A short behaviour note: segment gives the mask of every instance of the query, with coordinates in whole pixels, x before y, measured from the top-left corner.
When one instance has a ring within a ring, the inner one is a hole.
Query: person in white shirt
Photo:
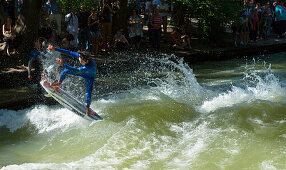
[[[169,7],[167,3],[166,4],[164,0],[161,0],[161,2],[158,6],[157,4],[157,9],[159,10],[159,14],[162,18],[163,20],[163,25],[164,35],[166,35],[167,31],[167,21],[168,11]]]
[[[67,14],[65,17],[65,21],[68,22],[67,29],[66,29],[69,33],[69,34],[73,35],[74,38],[75,39],[70,42],[70,46],[77,47],[78,30],[78,18],[75,14],[77,9],[73,8],[71,13]]]

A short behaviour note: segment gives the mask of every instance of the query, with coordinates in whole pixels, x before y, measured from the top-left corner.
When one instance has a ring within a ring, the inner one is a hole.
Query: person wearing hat
[[[68,65],[64,63],[62,59],[57,58],[56,61],[59,65],[65,67],[65,69],[61,74],[59,81],[56,83],[50,83],[50,86],[57,86],[61,85],[64,80],[68,74],[69,75],[79,76],[83,78],[84,78],[86,87],[86,115],[90,115],[91,94],[92,96],[93,84],[96,77],[97,67],[97,66],[94,60],[90,58],[88,54],[85,52],[79,52],[81,53],[69,51],[64,49],[56,48],[52,45],[48,45],[48,50],[57,51],[68,56],[74,57],[75,58],[79,60],[80,64],[84,65],[83,66],[78,68],[73,67]]]

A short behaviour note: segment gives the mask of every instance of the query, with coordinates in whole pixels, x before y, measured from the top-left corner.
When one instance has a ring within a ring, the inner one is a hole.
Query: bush
[[[242,9],[242,0],[171,0],[175,5],[177,9],[174,15],[174,21],[175,25],[182,25],[183,19],[186,18],[196,18],[198,21],[198,29],[200,38],[207,39],[211,41],[215,41],[219,39],[219,38],[225,31],[226,25],[230,23],[239,19],[239,14]]]
[[[70,12],[72,8],[76,8],[79,12],[81,4],[82,5],[85,5],[87,9],[91,9],[89,8],[93,7],[97,8],[98,6],[98,0],[59,0],[59,1],[62,5],[62,9],[65,14]]]

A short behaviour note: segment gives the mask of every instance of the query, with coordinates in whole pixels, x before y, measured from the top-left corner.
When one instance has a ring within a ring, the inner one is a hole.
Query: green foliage
[[[63,13],[68,13],[72,10],[70,9],[76,8],[79,12],[81,4],[82,5],[85,5],[87,9],[91,9],[89,8],[93,7],[97,8],[98,6],[98,0],[57,0],[61,3],[62,7]]]
[[[242,8],[242,0],[171,0],[175,4],[178,9],[176,11],[174,15],[174,23],[177,25],[182,25],[184,22],[183,18],[196,18],[198,21],[198,30],[201,38],[204,38],[213,41],[217,40],[220,35],[224,32],[226,25],[230,23],[239,19],[239,14]]]

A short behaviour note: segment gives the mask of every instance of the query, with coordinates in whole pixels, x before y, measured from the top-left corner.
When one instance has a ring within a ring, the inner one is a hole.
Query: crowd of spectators
[[[286,8],[284,5],[283,1],[277,0],[269,0],[266,2],[261,4],[254,1],[256,0],[244,0],[243,7],[244,5],[244,9],[241,13],[239,22],[234,23],[232,29],[233,29],[234,43],[234,47],[241,46],[246,46],[251,43],[255,43],[258,39],[267,40],[272,32],[276,34],[278,38],[282,38],[286,30]]]
[[[15,30],[19,31],[18,29],[19,23],[16,24],[16,19],[18,18],[21,11],[21,7],[23,2],[23,0],[0,0],[0,21],[2,34],[3,40],[6,44],[5,49],[7,55],[9,56],[10,54],[11,53],[15,53],[15,48],[13,47],[14,41],[16,37]],[[11,52],[11,49],[13,49],[13,51]]]
[[[71,50],[87,50],[94,55],[98,55],[99,52],[113,50],[121,51],[128,49],[140,49],[143,40],[156,50],[160,49],[161,37],[167,37],[167,26],[168,22],[167,18],[171,16],[170,12],[172,8],[170,3],[165,0],[128,0],[128,18],[126,18],[127,29],[121,28],[116,25],[112,25],[113,21],[118,19],[118,12],[120,9],[120,4],[119,0],[99,0],[99,6],[95,6],[88,9],[82,4],[79,11],[75,7],[68,13],[63,13],[62,6],[60,2],[56,0],[48,0],[42,8],[39,27],[39,38],[43,45],[53,44]],[[0,8],[3,14],[0,19],[2,25],[3,39],[6,44],[6,54],[10,55],[10,50],[14,43],[14,39],[17,35],[14,29],[18,14],[21,15],[21,5],[23,4],[23,0],[0,0]],[[189,46],[190,38],[181,30],[176,33],[178,37],[175,37],[173,33],[171,37],[174,41],[174,47],[179,49]],[[148,30],[143,32],[144,25]]]
[[[190,19],[185,19],[184,25],[178,28],[174,28],[169,37],[167,31],[168,19],[171,15],[172,5],[169,1],[163,0],[128,0],[128,18],[126,18],[127,29],[121,28],[116,25],[111,24],[118,19],[120,8],[120,4],[119,0],[99,0],[99,5],[88,10],[83,4],[78,11],[75,7],[68,13],[63,13],[61,3],[56,0],[48,0],[42,8],[39,31],[39,38],[46,44],[52,44],[72,50],[87,50],[95,55],[102,51],[109,51],[110,49],[120,51],[128,49],[141,49],[142,40],[146,40],[149,45],[155,49],[161,49],[162,37],[172,41],[172,47],[180,49],[191,49],[192,25]],[[240,13],[240,20],[232,25],[234,41],[234,46],[246,46],[250,43],[254,43],[260,39],[268,39],[272,32],[276,33],[277,37],[282,38],[286,30],[286,8],[281,0],[269,0],[265,3],[256,3],[255,0],[243,0],[244,11]],[[16,30],[18,18],[21,16],[21,8],[24,0],[0,0],[0,19],[2,35],[1,39],[5,42],[6,46],[5,51],[7,55],[15,52],[13,45],[18,35]],[[147,31],[142,32],[145,25]]]

